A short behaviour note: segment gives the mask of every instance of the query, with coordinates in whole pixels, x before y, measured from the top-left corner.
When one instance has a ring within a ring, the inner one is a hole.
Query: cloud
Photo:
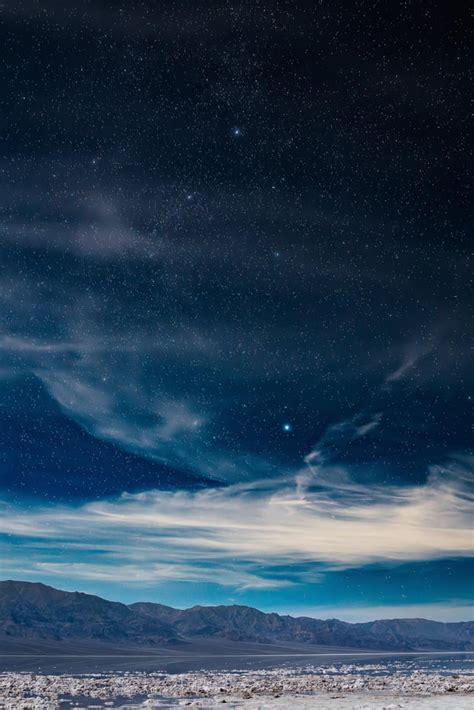
[[[43,342],[19,336],[9,335],[4,335],[0,337],[0,350],[8,352],[21,353],[61,353],[76,352],[85,346],[76,343],[64,342]]]
[[[403,380],[407,375],[419,362],[423,358],[433,350],[433,344],[429,344],[421,345],[416,342],[406,346],[402,361],[398,368],[388,374],[385,380],[386,385]]]
[[[78,506],[45,506],[30,510],[4,502],[0,524],[0,532],[9,536],[12,549],[27,540],[29,555],[25,570],[68,576],[72,573],[83,579],[113,578],[136,579],[151,583],[168,580],[209,581],[242,588],[282,586],[302,580],[307,572],[304,566],[317,564],[336,569],[381,562],[428,560],[473,555],[472,525],[472,461],[464,457],[430,468],[426,484],[408,487],[364,486],[351,480],[349,472],[323,466],[318,480],[306,488],[304,499],[298,496],[294,481],[291,477],[196,491],[146,491]],[[275,574],[274,569],[285,565],[292,567],[292,573],[285,578]]]
[[[119,564],[109,565],[100,563],[68,562],[36,562],[32,571],[53,576],[114,583],[119,582],[146,586],[164,580],[170,580],[174,582],[203,583],[215,583],[217,575],[225,579],[224,586],[230,586],[239,591],[244,591],[248,589],[277,589],[293,586],[290,580],[265,579],[246,570],[240,569],[238,565],[224,564],[217,574],[213,567],[207,568],[170,562],[165,564],[156,562],[135,564]]]
[[[44,386],[63,412],[94,436],[137,454],[204,475],[212,480],[233,481],[253,475],[261,476],[272,470],[272,464],[250,452],[233,453],[225,442],[216,443],[212,426],[226,402],[220,386],[217,395],[206,380],[206,397],[203,396],[202,381],[209,375],[220,382],[240,377],[259,378],[258,368],[240,372],[233,367],[233,359],[238,359],[236,339],[244,348],[253,337],[252,333],[243,335],[227,327],[212,329],[201,326],[191,317],[176,319],[156,308],[145,312],[145,318],[135,317],[135,306],[121,296],[114,298],[100,292],[100,286],[86,296],[71,286],[55,294],[54,300],[35,282],[26,278],[22,290],[16,277],[0,283],[0,297],[5,312],[14,312],[19,332],[4,331],[0,336],[0,352],[4,359],[3,378],[33,374]],[[40,314],[38,320],[33,316],[37,308]]]
[[[341,260],[331,247],[317,263],[308,258],[303,244],[287,259],[284,250],[274,259],[274,221],[282,225],[299,217],[290,211],[292,198],[215,189],[193,193],[196,199],[186,200],[189,187],[182,184],[132,184],[91,177],[90,155],[72,163],[61,160],[39,164],[30,179],[20,164],[2,195],[6,204],[1,232],[8,264],[0,284],[0,345],[3,379],[35,374],[66,415],[92,434],[127,450],[212,479],[230,482],[272,475],[281,465],[281,450],[274,442],[280,427],[281,405],[303,413],[304,429],[313,426],[316,439],[320,421],[337,419],[338,402],[346,401],[351,408],[373,379],[383,379],[384,361],[394,359],[389,345],[380,350],[386,319],[380,320],[369,337],[353,338],[354,314],[345,305],[355,283],[347,274],[347,259]],[[329,428],[305,461],[313,467],[338,458],[358,438],[371,436],[380,424],[384,407],[375,402],[372,407]],[[252,239],[255,222],[264,224],[271,203],[271,233],[261,240]],[[410,349],[402,367],[386,376],[390,385],[403,377],[415,357]],[[326,277],[338,279],[337,299],[329,296]],[[307,304],[309,310],[289,306],[293,298]],[[71,189],[58,194],[57,181],[68,183]],[[261,421],[261,436],[254,437],[255,423]],[[442,377],[454,372],[446,361]],[[260,393],[272,393],[268,405]],[[294,433],[299,437],[300,423],[295,420]],[[338,397],[332,395],[337,381]]]
[[[192,409],[189,401],[176,399],[162,392],[157,395],[151,394],[144,399],[142,392],[137,392],[134,381],[129,381],[125,378],[118,388],[109,386],[109,378],[105,375],[103,380],[78,376],[68,371],[54,369],[52,370],[37,370],[36,374],[62,409],[97,437],[116,443],[132,451],[141,453],[158,460],[168,460],[173,455],[183,461],[190,460],[199,445],[197,439],[207,421],[207,416],[200,411]],[[143,411],[134,415],[124,413],[124,409],[134,405]]]
[[[39,206],[34,219],[22,220],[15,216],[6,217],[0,225],[0,233],[3,243],[31,249],[47,249],[99,260],[111,260],[120,258],[159,259],[170,254],[170,245],[155,234],[145,234],[133,229],[127,222],[116,202],[100,194],[93,194],[83,198],[77,205],[70,200],[61,206],[64,216],[55,220],[47,213],[41,214]],[[22,197],[30,209],[33,198],[27,193]]]
[[[355,438],[364,436],[377,427],[378,427],[382,419],[382,413],[377,413],[372,416],[372,418],[364,423],[357,426],[355,433],[356,434]]]
[[[369,414],[361,413],[349,419],[344,420],[328,427],[310,453],[305,456],[304,461],[309,467],[313,473],[316,473],[317,467],[321,464],[325,463],[334,458],[344,450],[351,442],[368,434],[372,431],[377,428],[382,420],[383,414],[379,412],[374,414]]]

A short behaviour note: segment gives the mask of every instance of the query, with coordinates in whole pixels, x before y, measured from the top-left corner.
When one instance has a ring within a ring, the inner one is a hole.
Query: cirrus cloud
[[[145,491],[78,506],[47,506],[29,510],[4,502],[0,531],[9,536],[11,547],[28,540],[30,553],[29,571],[62,576],[72,574],[81,579],[122,579],[127,582],[157,583],[168,580],[207,581],[211,578],[220,584],[242,588],[257,588],[290,585],[303,580],[314,563],[325,569],[337,569],[379,562],[395,562],[469,556],[473,553],[472,518],[471,461],[465,457],[456,457],[446,464],[431,467],[426,484],[411,487],[364,486],[353,481],[347,470],[321,466],[317,479],[300,496],[293,476],[198,491]],[[296,571],[293,578],[279,579],[273,570],[291,563]],[[5,560],[3,569],[10,569],[9,562]]]

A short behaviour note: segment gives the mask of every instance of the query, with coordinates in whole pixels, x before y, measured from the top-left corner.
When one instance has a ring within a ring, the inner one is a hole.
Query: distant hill
[[[176,638],[176,633],[169,625],[154,618],[140,613],[121,603],[107,601],[97,596],[76,592],[64,592],[39,583],[7,581],[0,583],[0,635],[14,639],[42,640],[97,641],[120,644],[129,642],[148,645],[161,644]]]
[[[474,622],[444,623],[422,619],[397,619],[351,624],[334,619],[320,620],[307,617],[294,617],[272,613],[264,613],[253,608],[242,606],[223,606],[207,607],[197,606],[184,610],[178,610],[158,604],[148,603],[136,603],[129,607],[169,624],[183,637],[218,638],[259,643],[286,642],[365,649],[404,650],[474,650]]]
[[[398,619],[352,624],[333,619],[324,620],[267,613],[246,606],[196,606],[182,611],[156,603],[138,602],[129,606],[84,593],[60,591],[42,584],[16,581],[0,582],[0,642],[27,640],[99,642],[117,645],[131,644],[149,647],[204,639],[265,644],[289,643],[316,646],[394,651],[439,650],[474,650],[474,622],[443,623],[422,619]]]

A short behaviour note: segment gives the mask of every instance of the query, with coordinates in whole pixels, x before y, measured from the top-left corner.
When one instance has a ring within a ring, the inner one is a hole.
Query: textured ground
[[[251,710],[270,708],[335,708],[345,710],[349,708],[430,708],[437,709],[474,707],[474,677],[464,669],[444,669],[440,667],[432,672],[409,669],[402,662],[376,664],[340,664],[336,666],[306,666],[302,668],[279,668],[249,671],[204,671],[179,674],[134,672],[126,673],[101,673],[73,676],[24,673],[4,673],[0,675],[0,707],[10,710],[47,708],[92,707],[118,707],[165,708],[182,706],[208,708],[224,705]]]

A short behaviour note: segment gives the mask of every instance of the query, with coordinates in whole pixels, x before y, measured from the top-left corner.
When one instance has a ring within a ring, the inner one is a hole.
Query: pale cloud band
[[[311,563],[316,563],[324,569],[338,569],[379,562],[396,562],[470,556],[473,552],[472,513],[473,497],[469,490],[469,459],[458,456],[445,465],[431,468],[425,484],[407,487],[364,486],[351,480],[346,470],[330,467],[321,468],[315,481],[301,490],[291,477],[196,491],[147,491],[77,506],[46,506],[28,510],[4,503],[0,525],[0,531],[16,541],[29,540],[30,571],[93,580],[119,580],[152,584],[169,580],[212,581],[237,588],[272,588],[307,581]],[[291,577],[279,577],[270,571],[281,565],[293,565],[296,573]],[[15,571],[15,565],[5,559],[3,569]]]

